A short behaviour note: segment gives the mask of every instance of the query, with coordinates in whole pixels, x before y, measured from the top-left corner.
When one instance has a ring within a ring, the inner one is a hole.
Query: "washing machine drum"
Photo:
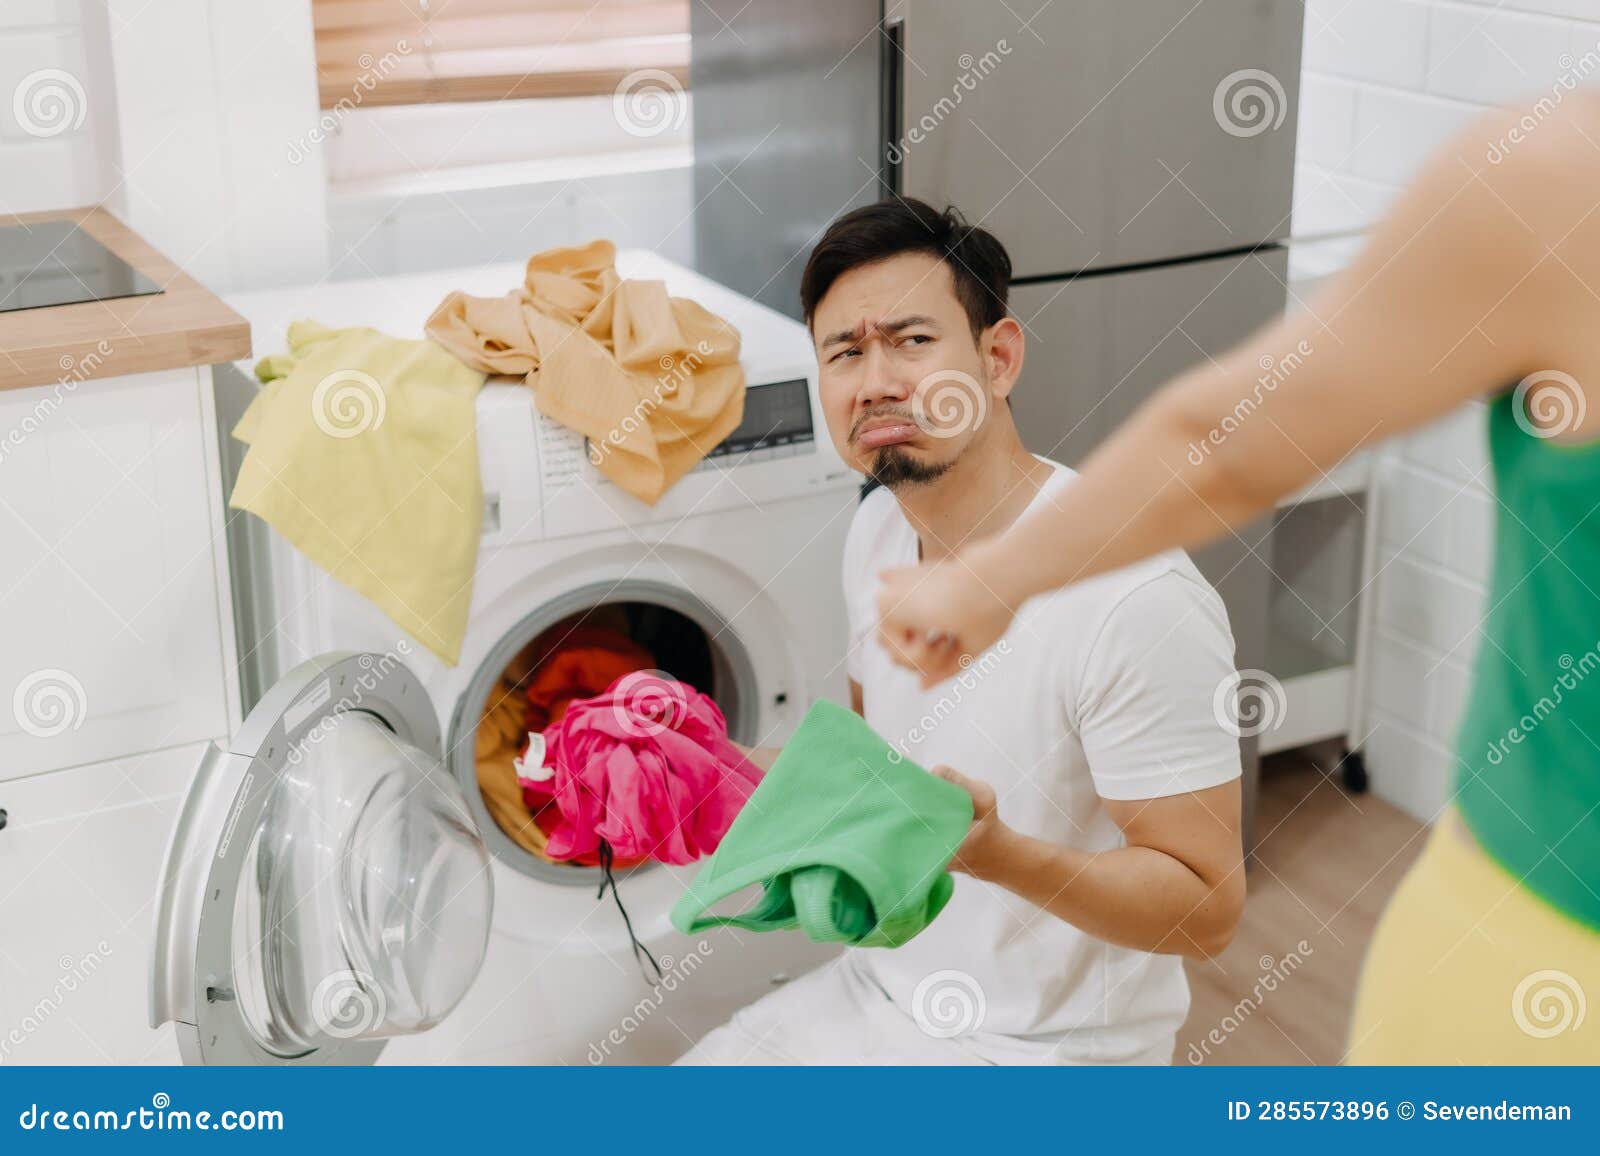
[[[227,749],[213,745],[195,777],[169,846],[157,908],[151,995],[151,1025],[173,1022],[187,1063],[361,1063],[375,1060],[386,1038],[428,1030],[457,1005],[477,976],[488,943],[493,897],[489,855],[458,786],[442,765],[436,713],[417,679],[393,656],[333,655],[299,667],[263,698]]]

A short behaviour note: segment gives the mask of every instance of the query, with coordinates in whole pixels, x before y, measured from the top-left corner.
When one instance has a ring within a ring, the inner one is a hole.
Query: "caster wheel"
[[[1370,781],[1363,755],[1357,751],[1346,751],[1340,762],[1340,768],[1344,785],[1349,792],[1355,794],[1365,793],[1369,787]]]

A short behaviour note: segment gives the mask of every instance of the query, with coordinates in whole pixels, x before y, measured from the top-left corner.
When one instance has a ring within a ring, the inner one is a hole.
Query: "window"
[[[688,82],[690,0],[312,0],[320,105],[324,109],[536,98],[611,95],[633,74],[667,75],[682,90]]]

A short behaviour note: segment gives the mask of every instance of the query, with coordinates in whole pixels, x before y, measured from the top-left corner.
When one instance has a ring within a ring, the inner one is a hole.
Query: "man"
[[[809,257],[801,297],[819,359],[821,401],[832,438],[846,461],[881,484],[856,511],[844,558],[852,704],[897,750],[969,791],[976,818],[951,867],[959,874],[953,900],[920,936],[896,950],[858,949],[743,1010],[693,1048],[687,1062],[1168,1063],[1189,1002],[1181,957],[1207,958],[1228,943],[1243,905],[1238,745],[1213,710],[1218,687],[1231,675],[1233,646],[1222,603],[1184,555],[1176,552],[1028,602],[1003,636],[954,680],[924,690],[918,675],[896,664],[877,635],[876,587],[882,570],[948,557],[970,539],[996,535],[1073,484],[1074,473],[1024,449],[1007,400],[1024,363],[1025,329],[1005,312],[1011,261],[995,237],[918,201],[892,200],[853,211],[835,221]]]

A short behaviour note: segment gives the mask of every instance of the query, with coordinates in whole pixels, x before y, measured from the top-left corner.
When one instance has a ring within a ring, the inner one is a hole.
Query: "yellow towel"
[[[524,286],[500,298],[475,298],[456,291],[445,298],[426,323],[427,334],[470,366],[488,373],[526,375],[540,412],[589,438],[591,460],[604,475],[628,492],[651,505],[738,426],[743,414],[745,378],[739,363],[740,337],[736,328],[689,299],[670,297],[661,281],[621,280],[614,267],[615,247],[603,239],[582,247],[551,250],[529,259]]]
[[[249,447],[229,504],[260,516],[328,573],[367,597],[421,643],[451,665],[457,661],[467,621],[483,505],[477,450],[474,399],[485,378],[431,342],[398,340],[369,329],[336,330],[304,320],[288,328],[289,353],[262,359],[256,373],[266,384],[232,432]]]

